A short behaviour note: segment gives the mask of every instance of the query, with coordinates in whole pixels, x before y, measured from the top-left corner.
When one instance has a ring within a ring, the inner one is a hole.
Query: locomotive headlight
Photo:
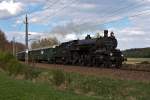
[[[110,53],[110,56],[113,56],[113,53]]]
[[[122,57],[125,57],[123,56],[125,55],[121,54]]]
[[[27,48],[26,51],[25,51],[27,55],[29,52],[29,50]]]

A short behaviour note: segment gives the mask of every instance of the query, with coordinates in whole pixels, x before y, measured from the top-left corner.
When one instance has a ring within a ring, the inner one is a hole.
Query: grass
[[[140,63],[145,61],[150,62],[150,58],[128,58],[126,63],[129,64],[133,64]]]
[[[113,79],[106,77],[85,76],[75,73],[67,73],[61,70],[44,70],[35,68],[21,64],[10,55],[6,53],[2,53],[0,59],[0,67],[3,72],[0,72],[0,100],[149,100],[150,96],[150,83],[145,83],[134,81],[130,81]],[[20,80],[16,80],[16,79],[19,75],[24,77]],[[135,59],[131,59],[132,62]],[[141,59],[138,61],[142,61]]]
[[[133,81],[121,80],[113,79],[105,77],[100,77],[86,76],[82,76],[75,74],[74,74],[71,79],[73,79],[70,85],[70,86],[74,88],[71,88],[80,91],[80,93],[90,94],[99,98],[106,100],[148,100],[150,97],[150,84],[148,83],[144,83]]]
[[[65,74],[65,78],[70,82],[65,90],[60,90],[56,88],[51,84],[47,82],[39,82],[33,83],[32,81],[28,80],[16,80],[11,78],[7,75],[4,73],[0,72],[0,100],[149,100],[150,96],[150,83],[145,83],[133,81],[117,80],[111,79],[109,78],[88,76],[84,76],[74,73],[69,73]]]
[[[31,80],[36,78],[41,72],[41,70],[39,70],[36,68],[33,67],[35,66],[31,66],[20,63],[12,54],[5,52],[0,51],[0,69],[1,69],[7,73],[10,75],[8,76],[15,76],[20,75],[24,76],[25,79],[29,79]]]
[[[72,93],[68,92],[64,92],[58,91],[46,84],[39,83],[35,84],[30,81],[20,80],[15,80],[10,78],[6,75],[4,73],[0,73],[0,100],[99,100],[94,97],[90,97],[81,95],[79,95]]]

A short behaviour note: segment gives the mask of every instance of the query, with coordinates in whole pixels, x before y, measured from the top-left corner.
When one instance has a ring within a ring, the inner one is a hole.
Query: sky
[[[123,49],[121,50],[132,48],[137,48],[150,47],[150,0],[0,0],[0,29],[6,33],[7,39],[11,41],[14,37],[17,42],[25,43],[25,25],[24,23],[26,14],[28,15],[29,25],[29,34],[30,32],[29,38],[31,41],[46,37],[55,37],[61,42],[67,41],[75,39],[83,39],[88,33],[93,37],[97,33],[103,34],[103,30],[108,29],[110,33],[112,30],[119,42],[118,48]]]

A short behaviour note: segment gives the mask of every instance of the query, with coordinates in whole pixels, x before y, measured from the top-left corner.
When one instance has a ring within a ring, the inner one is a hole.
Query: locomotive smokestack
[[[104,37],[108,37],[108,30],[104,30]]]
[[[114,34],[114,32],[111,32],[110,35],[110,37],[115,37]]]

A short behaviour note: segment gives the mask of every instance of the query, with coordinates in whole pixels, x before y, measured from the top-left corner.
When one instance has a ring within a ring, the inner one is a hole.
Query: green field
[[[127,62],[125,63],[129,64],[133,64],[140,63],[145,61],[150,62],[150,58],[127,58]]]
[[[0,100],[97,100],[96,98],[92,97],[85,96],[74,94],[75,93],[65,92],[57,91],[48,85],[46,84],[33,84],[33,83],[29,81],[19,80],[15,80],[10,78],[4,74],[0,73]]]
[[[107,77],[100,76],[98,77],[94,76],[82,75],[75,73],[64,72],[63,70],[51,70],[39,69],[34,67],[28,66],[18,62],[12,55],[5,53],[1,53],[0,60],[0,100],[149,100],[150,96],[150,80],[147,81],[147,83],[135,81],[112,79],[111,78],[106,76]]]
[[[86,90],[84,94],[77,94],[72,91],[73,90],[68,90],[62,91],[52,88],[52,86],[46,83],[34,83],[30,81],[24,80],[15,80],[9,77],[5,74],[4,73],[0,73],[0,100],[149,100],[150,96],[150,83],[144,83],[132,81],[113,80],[108,78],[97,78],[93,77],[89,78],[78,77],[78,81],[76,80],[77,83],[82,83],[81,87],[79,86],[80,88],[84,88]],[[92,95],[94,96],[90,96],[93,92],[89,92],[91,93],[87,92],[92,90],[96,91],[95,92],[96,93]]]

